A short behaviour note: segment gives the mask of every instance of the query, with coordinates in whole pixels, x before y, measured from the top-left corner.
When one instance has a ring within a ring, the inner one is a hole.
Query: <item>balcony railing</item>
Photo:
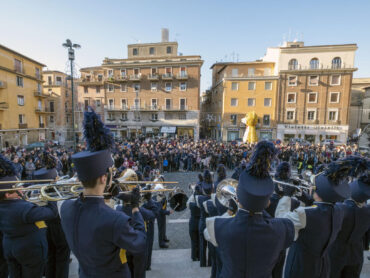
[[[50,96],[51,95],[44,94],[43,92],[36,90],[34,92],[34,96],[37,97],[41,97],[46,98]]]
[[[150,74],[149,76],[148,74],[148,79],[151,80],[158,80],[159,79],[159,75],[157,74]]]
[[[55,113],[55,111],[56,110],[45,107],[37,107],[36,109],[35,107],[35,112],[38,113]]]
[[[128,80],[128,76],[126,75],[120,75],[115,78],[119,81],[127,81]]]
[[[28,128],[28,124],[24,123],[19,123],[18,127],[19,125],[19,129],[24,129]]]
[[[133,81],[137,80],[136,81],[140,80],[142,76],[140,72],[139,74],[136,74],[130,75],[130,80],[135,80]]]
[[[9,104],[5,102],[1,102],[0,105],[0,110],[5,110],[9,108]]]
[[[45,128],[45,124],[43,123],[39,123],[39,128]]]
[[[162,110],[171,111],[182,111],[191,110],[192,107],[188,107],[187,105],[181,105],[179,106],[162,106]]]
[[[107,109],[109,111],[118,111],[129,110],[129,107],[127,106],[116,107],[112,106],[108,106]]]
[[[326,65],[320,64],[316,66],[312,67],[309,65],[303,65],[299,64],[295,66],[291,65],[288,65],[288,69],[286,70],[293,71],[301,71],[299,70],[306,71],[311,71],[330,70],[351,69],[355,68],[353,67],[355,66],[347,65],[344,63],[342,64],[328,64]]]
[[[162,77],[163,80],[172,80],[173,76],[172,73],[165,73],[167,74],[163,74]]]
[[[185,80],[188,79],[188,75],[187,72],[181,72],[177,74],[177,79],[181,80]]]

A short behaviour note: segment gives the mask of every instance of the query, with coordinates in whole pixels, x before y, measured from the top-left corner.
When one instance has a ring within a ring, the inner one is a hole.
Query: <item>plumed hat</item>
[[[273,192],[274,188],[273,182],[269,174],[270,164],[276,154],[276,150],[273,144],[267,141],[261,141],[256,145],[247,167],[241,174],[239,178],[239,183],[237,189],[237,195],[238,201],[243,207],[243,208],[253,212],[260,212],[267,206],[270,196]]]
[[[370,159],[367,159],[363,157],[358,157],[359,161],[361,159],[353,174],[354,177],[359,177],[357,176],[361,175],[360,177],[351,183],[350,182],[351,194],[351,198],[357,202],[360,203],[366,202],[370,197]]]
[[[38,179],[42,180],[45,179],[54,179],[58,176],[56,168],[57,162],[56,158],[46,151],[44,151],[41,158],[44,165],[44,167],[34,172],[34,179]]]
[[[0,155],[0,181],[9,181],[9,183],[4,184],[0,184],[0,189],[9,189],[13,187],[14,183],[11,182],[17,180],[17,171],[14,165],[9,159],[2,155]]]
[[[89,110],[84,113],[84,120],[83,124],[84,128],[84,138],[87,144],[87,151],[80,152],[71,156],[76,169],[80,181],[87,181],[96,179],[106,173],[109,168],[113,165],[113,160],[111,155],[111,151],[114,141],[109,129],[105,126],[101,120],[99,115],[94,112],[90,107]]]
[[[275,179],[278,180],[283,181],[287,181],[290,179],[291,173],[291,168],[289,163],[284,161],[285,162],[281,162],[278,166],[275,173]],[[275,191],[276,193],[281,195],[284,194],[284,189],[285,189],[284,186],[281,186],[283,189],[279,189],[281,188],[276,184],[275,185]]]

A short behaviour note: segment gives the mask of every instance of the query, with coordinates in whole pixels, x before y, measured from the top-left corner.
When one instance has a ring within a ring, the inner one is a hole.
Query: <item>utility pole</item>
[[[71,73],[70,77],[71,83],[72,105],[72,127],[73,147],[75,151],[76,149],[76,143],[75,129],[75,125],[74,102],[74,92],[73,73],[73,62],[75,58],[74,51],[74,49],[78,49],[82,47],[78,44],[72,44],[71,40],[67,39],[65,43],[62,44],[62,46],[68,49],[68,58],[70,62]]]

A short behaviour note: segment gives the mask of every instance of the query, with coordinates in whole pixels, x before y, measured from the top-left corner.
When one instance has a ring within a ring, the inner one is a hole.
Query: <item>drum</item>
[[[169,194],[169,202],[170,206],[173,210],[178,212],[182,211],[186,209],[186,205],[188,198],[184,191],[178,188],[177,188]]]

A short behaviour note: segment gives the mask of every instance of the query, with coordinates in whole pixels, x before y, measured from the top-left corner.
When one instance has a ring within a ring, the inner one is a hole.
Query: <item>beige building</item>
[[[142,134],[156,136],[199,137],[200,84],[200,72],[203,62],[200,56],[184,56],[178,53],[178,42],[168,42],[168,38],[165,33],[160,43],[133,44],[128,46],[127,59],[114,59],[106,58],[101,66],[81,69],[81,78],[78,88],[78,100],[81,111],[86,110],[88,106],[94,107],[102,116],[106,124],[110,128],[117,138],[129,138],[136,137]]]
[[[47,131],[46,124],[46,116],[54,113],[47,108],[48,95],[43,94],[43,88],[42,69],[45,65],[0,44],[0,148],[11,146],[23,146],[33,142],[45,140]]]
[[[49,71],[43,71],[44,90],[44,94],[50,96],[46,101],[46,105],[52,114],[46,115],[46,126],[48,129],[48,138],[58,141],[61,144],[66,144],[71,143],[73,138],[72,131],[72,97],[71,84],[67,74],[57,71],[48,70]]]
[[[349,125],[349,134],[352,135],[358,131],[363,130],[366,126],[370,124],[370,78],[353,78],[352,83],[352,87],[350,112]]]
[[[275,62],[275,74],[279,76],[280,82],[277,99],[278,105],[277,122],[277,138],[286,141],[292,138],[301,138],[316,143],[326,139],[336,139],[342,142],[346,142],[349,128],[349,110],[351,95],[352,78],[353,72],[357,70],[354,66],[355,51],[357,50],[357,44],[330,45],[305,46],[303,42],[286,42],[283,47],[268,48],[263,61]]]

